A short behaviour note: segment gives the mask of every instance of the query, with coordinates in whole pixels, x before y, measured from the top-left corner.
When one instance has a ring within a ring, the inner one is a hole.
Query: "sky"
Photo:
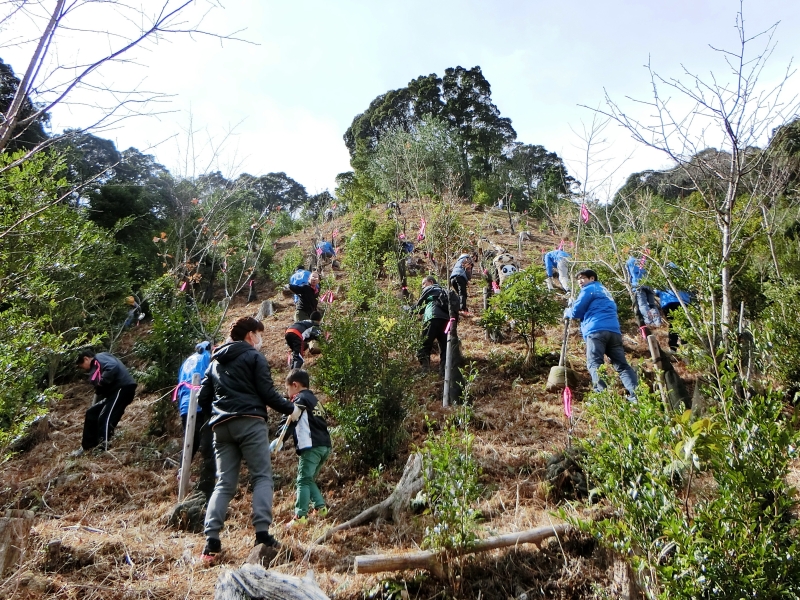
[[[510,118],[521,142],[542,145],[563,157],[572,175],[612,191],[633,171],[670,166],[664,155],[637,145],[621,127],[608,125],[587,173],[581,132],[591,124],[595,114],[584,106],[602,107],[606,94],[646,118],[648,113],[625,98],[646,99],[652,94],[646,63],[664,77],[680,76],[683,67],[701,75],[728,73],[720,54],[709,47],[736,49],[738,41],[735,19],[741,3],[731,0],[620,1],[468,0],[410,0],[400,3],[351,0],[228,0],[223,8],[211,7],[208,0],[197,0],[184,14],[187,24],[202,21],[201,28],[221,34],[235,32],[246,43],[198,35],[171,34],[130,53],[131,63],[108,65],[91,82],[116,89],[140,88],[170,95],[169,100],[148,108],[152,115],[131,118],[97,134],[114,140],[120,150],[132,146],[151,154],[174,173],[191,176],[215,169],[232,178],[244,171],[254,175],[283,171],[314,193],[335,188],[335,175],[351,168],[342,137],[349,124],[377,96],[428,73],[442,75],[447,67],[479,65],[492,88],[492,98],[503,116]],[[800,2],[785,0],[744,1],[745,30],[752,35],[778,22],[775,49],[762,78],[765,84],[779,80],[792,60],[800,30]],[[79,31],[64,32],[53,47],[62,62],[116,45],[129,22],[103,11],[109,7],[86,4]],[[43,19],[31,18],[0,24],[0,57],[20,73],[31,55],[31,44],[18,44],[23,28],[32,40]],[[80,90],[52,112],[52,131],[84,126],[95,120],[97,91]],[[92,27],[113,34],[90,37],[84,31]],[[163,2],[143,0],[142,4],[150,12]],[[800,91],[800,75],[789,81],[790,89]]]

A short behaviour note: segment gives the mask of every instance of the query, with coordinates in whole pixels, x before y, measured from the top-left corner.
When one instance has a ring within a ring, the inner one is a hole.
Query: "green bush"
[[[173,276],[165,275],[143,288],[143,299],[148,302],[152,318],[152,327],[146,336],[136,342],[133,349],[137,356],[147,361],[147,365],[137,373],[137,378],[146,390],[154,390],[175,384],[178,371],[183,360],[190,353],[197,342],[205,336],[199,308],[190,296],[179,290]],[[203,310],[214,312],[216,308],[210,307]]]
[[[298,247],[292,247],[285,252],[279,263],[274,263],[269,266],[268,276],[270,280],[282,284],[288,284],[291,276],[294,273],[298,266],[304,264],[304,259],[302,249]]]
[[[491,298],[489,308],[484,314],[479,322],[491,334],[496,334],[506,323],[524,340],[527,350],[525,358],[525,365],[535,364],[536,353],[535,344],[536,335],[542,326],[555,323],[562,311],[561,305],[545,284],[545,271],[541,268],[532,267],[527,270],[515,273],[505,282],[500,292]]]
[[[401,311],[393,299],[382,295],[375,308],[366,313],[330,313],[326,317],[325,328],[330,334],[330,339],[323,343],[323,352],[315,367],[315,376],[321,388],[330,399],[326,407],[338,423],[337,432],[345,441],[345,453],[354,464],[366,467],[373,467],[393,460],[405,435],[402,426],[408,401],[407,370],[411,364],[420,335],[418,322]]]
[[[640,389],[636,405],[608,391],[594,395],[587,404],[587,414],[595,422],[594,434],[582,442],[587,454],[584,466],[595,492],[605,497],[615,510],[615,516],[582,525],[630,560],[640,583],[652,598],[797,598],[800,591],[795,490],[785,483],[790,461],[795,459],[798,434],[780,417],[783,406],[776,394],[768,393],[743,400],[734,396],[735,371],[728,364],[721,375],[715,402],[706,418],[693,421],[690,412],[670,418],[664,414],[659,396]],[[703,474],[703,488],[692,489],[699,473]]]

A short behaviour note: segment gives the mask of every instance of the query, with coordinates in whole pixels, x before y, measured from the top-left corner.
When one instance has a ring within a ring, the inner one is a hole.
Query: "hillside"
[[[159,598],[212,598],[215,581],[223,570],[240,566],[253,544],[249,493],[245,482],[231,504],[222,540],[224,553],[221,564],[207,569],[197,562],[204,537],[170,527],[166,522],[177,499],[176,465],[180,455],[179,420],[176,413],[166,436],[148,437],[147,430],[158,394],[139,394],[123,418],[109,450],[72,458],[68,454],[79,447],[83,416],[92,392],[87,384],[73,383],[62,387],[63,399],[52,408],[48,437],[5,462],[0,504],[4,508],[35,509],[37,516],[25,566],[0,584],[0,598]],[[275,488],[273,531],[284,547],[272,567],[297,576],[312,568],[320,587],[333,599],[399,597],[402,589],[412,598],[581,598],[600,597],[594,586],[608,587],[611,575],[609,559],[591,538],[552,539],[540,548],[525,546],[463,558],[453,583],[440,582],[422,571],[368,576],[352,573],[355,555],[414,551],[421,541],[421,521],[414,520],[402,528],[383,521],[337,534],[303,561],[309,543],[334,524],[348,520],[367,507],[386,498],[398,480],[409,451],[427,437],[425,414],[438,421],[451,409],[442,408],[441,380],[433,373],[408,372],[408,389],[417,402],[406,422],[409,439],[397,461],[362,476],[342,464],[335,450],[318,480],[331,508],[329,515],[300,530],[284,528],[292,513],[297,459],[292,450],[274,456]],[[525,346],[517,339],[491,344],[479,326],[481,279],[470,283],[472,317],[460,320],[459,332],[467,362],[475,362],[479,372],[474,388],[474,452],[483,472],[481,481],[486,490],[480,502],[482,537],[558,523],[558,503],[545,481],[545,461],[550,454],[563,450],[569,437],[560,394],[548,394],[543,387],[550,367],[556,363],[561,333],[559,326],[547,330],[539,344],[549,349],[534,370],[524,369],[520,360]],[[266,319],[263,350],[277,383],[287,374],[284,329],[292,322],[294,307],[271,282],[258,288],[259,301],[270,298],[276,312]],[[463,216],[466,227],[517,254],[517,235],[510,232],[505,213],[468,211]],[[559,239],[524,220],[516,226],[530,233],[519,259],[523,267],[540,262],[542,251],[557,247]],[[576,432],[584,431],[580,399],[589,390],[582,343],[574,325],[569,343],[569,359],[581,379],[575,393]],[[632,365],[646,364],[647,350],[633,323],[626,323],[624,339]],[[309,247],[315,232],[308,229],[277,242],[276,262],[292,246]],[[236,297],[227,321],[257,312],[258,304]],[[335,227],[346,237],[349,216],[320,227],[326,239]],[[328,274],[345,293],[350,274],[341,271]],[[131,338],[146,335],[146,324],[129,332]],[[61,551],[48,553],[47,548],[57,539]],[[307,366],[313,375],[315,357],[307,357]],[[412,211],[405,216],[412,225],[418,218]],[[373,210],[384,220],[383,210]]]

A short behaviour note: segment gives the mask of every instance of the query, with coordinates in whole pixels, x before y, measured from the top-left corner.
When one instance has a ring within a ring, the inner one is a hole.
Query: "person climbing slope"
[[[469,316],[467,305],[467,282],[471,279],[473,268],[473,262],[472,257],[468,254],[461,254],[456,261],[453,268],[449,279],[451,287],[458,293],[460,300],[460,310],[465,316]]]
[[[320,338],[321,332],[319,328],[322,318],[322,314],[316,311],[311,314],[309,319],[298,321],[291,325],[285,332],[285,340],[291,352],[290,369],[301,368],[304,363],[303,353],[309,342]]]

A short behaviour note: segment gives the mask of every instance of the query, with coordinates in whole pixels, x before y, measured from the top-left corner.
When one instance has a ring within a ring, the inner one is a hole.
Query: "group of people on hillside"
[[[202,560],[213,562],[221,550],[220,534],[228,506],[237,489],[241,460],[247,463],[253,490],[252,506],[256,545],[279,546],[270,530],[273,520],[272,508],[273,486],[270,450],[277,445],[269,441],[267,406],[284,416],[278,428],[293,439],[299,458],[294,511],[290,526],[305,523],[310,511],[324,516],[328,507],[315,481],[332,448],[323,409],[309,387],[309,374],[302,368],[307,344],[319,338],[322,315],[319,310],[320,274],[299,266],[288,282],[288,290],[295,295],[294,322],[286,329],[285,340],[289,350],[289,372],[285,382],[287,398],[277,391],[269,365],[261,351],[264,324],[252,317],[239,318],[231,327],[227,341],[214,350],[206,340],[198,343],[193,354],[183,362],[173,400],[177,401],[184,430],[187,423],[195,373],[201,376],[192,455],[200,449],[203,460],[198,488],[208,499]],[[578,295],[564,310],[564,319],[578,319],[586,347],[586,362],[595,392],[607,387],[599,370],[606,356],[617,371],[631,401],[635,401],[638,378],[625,356],[616,302],[591,268],[577,273]],[[121,361],[109,353],[80,352],[76,365],[87,372],[96,395],[85,416],[81,448],[75,456],[102,444],[106,448],[123,413],[134,397],[137,385]],[[460,315],[469,317],[467,289],[476,261],[466,252],[458,257],[448,278],[452,294],[429,275],[423,278],[420,298],[411,309],[423,317],[423,339],[417,355],[422,366],[428,370],[434,343],[439,345],[439,370],[442,375],[446,364],[448,324]],[[660,325],[662,312],[669,320],[673,311],[692,300],[684,291],[654,290],[645,284],[644,260],[631,258],[627,263],[628,274],[644,323]],[[569,254],[560,247],[543,255],[550,290],[557,284],[569,293]],[[679,340],[670,327],[670,348],[676,348]]]
[[[290,434],[299,458],[296,485],[296,501],[289,527],[306,523],[309,512],[322,516],[327,514],[327,505],[316,483],[321,468],[332,450],[323,408],[309,388],[310,380],[308,371],[292,367],[285,381],[287,398],[277,392],[268,363],[261,352],[263,323],[252,317],[242,317],[233,324],[226,342],[212,351],[209,342],[198,343],[193,354],[182,363],[175,395],[185,431],[189,413],[193,374],[203,374],[198,396],[197,419],[192,454],[201,449],[203,460],[198,488],[208,499],[204,530],[206,542],[200,558],[207,563],[214,562],[221,550],[220,532],[223,526],[229,503],[237,491],[241,460],[247,464],[253,490],[252,504],[255,545],[277,548],[279,544],[269,530],[272,523],[273,480],[270,452],[275,446],[269,442],[267,406],[284,416],[279,426],[283,438]],[[78,356],[77,365],[89,373],[89,380],[96,389],[95,401],[86,413],[81,450],[72,454],[78,456],[102,443],[106,448],[116,426],[135,394],[136,384],[123,364],[113,355],[85,350]]]

